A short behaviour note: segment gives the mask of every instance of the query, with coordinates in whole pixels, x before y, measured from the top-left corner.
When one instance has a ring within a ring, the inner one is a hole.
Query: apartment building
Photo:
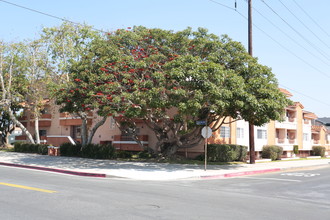
[[[298,144],[299,150],[299,156],[309,156],[313,145],[325,146],[330,154],[329,131],[325,123],[317,121],[317,117],[314,113],[306,111],[301,103],[295,102],[293,105],[286,108],[283,120],[279,121],[272,121],[262,126],[254,126],[255,149],[258,158],[263,146],[268,145],[277,145],[283,147],[284,152],[283,157],[291,157],[293,153],[293,146]],[[39,121],[39,134],[42,143],[58,146],[63,143],[67,142],[76,143],[81,141],[81,127],[82,121],[79,117],[66,113],[60,113],[58,106],[51,104],[48,99],[45,103],[45,107],[41,114]],[[109,117],[106,121],[97,131],[93,138],[92,142],[97,144],[112,143],[118,150],[139,151],[143,149],[129,136],[122,134],[117,126],[113,117]],[[249,146],[249,123],[243,120],[235,121],[228,117],[225,124],[208,139],[208,143],[235,144]],[[151,130],[140,120],[136,120],[139,138],[144,146],[155,146],[157,141]],[[25,125],[32,135],[35,135],[34,128],[35,120],[33,115],[27,109],[19,120]],[[190,149],[180,150],[188,157],[193,157],[204,152],[204,145],[202,142],[201,145]],[[91,128],[102,118],[95,113],[89,113],[87,126]],[[25,135],[16,136],[16,140],[27,140]],[[281,90],[289,97],[292,94],[285,90]],[[327,125],[330,125],[330,120]]]

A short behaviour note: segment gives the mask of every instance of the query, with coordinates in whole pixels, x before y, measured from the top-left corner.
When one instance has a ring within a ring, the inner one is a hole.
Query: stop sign
[[[204,126],[206,127],[203,127],[201,131],[201,135],[205,138],[207,138],[211,137],[212,133],[212,129],[208,126]]]

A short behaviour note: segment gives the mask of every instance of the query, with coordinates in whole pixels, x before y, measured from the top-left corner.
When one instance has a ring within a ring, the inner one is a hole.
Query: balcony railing
[[[296,121],[294,120],[297,118],[291,117],[286,118],[288,119],[288,121],[292,123]]]
[[[82,121],[80,117],[74,116],[68,113],[60,113],[60,125],[63,126],[78,126],[82,125]],[[93,114],[91,111],[88,115],[87,124],[90,125],[92,124],[92,118]]]
[[[276,144],[283,145],[292,145],[296,144],[296,139],[279,138],[276,138]]]
[[[118,150],[137,151],[141,151],[144,149],[135,141],[134,141],[132,137],[125,135],[115,135],[114,137],[113,146]],[[141,142],[143,146],[148,146],[148,135],[138,135],[138,138]]]
[[[42,114],[41,116],[40,114],[39,123],[39,127],[50,127],[51,125],[51,121],[52,115],[50,114]],[[31,118],[30,124],[33,128],[35,124],[35,122],[34,118],[31,117]]]

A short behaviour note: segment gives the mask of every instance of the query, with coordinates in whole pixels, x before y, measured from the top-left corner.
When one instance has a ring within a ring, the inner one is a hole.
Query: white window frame
[[[309,134],[307,133],[303,133],[303,140],[305,141],[309,141]]]
[[[257,129],[257,139],[267,139],[267,130],[263,129]]]
[[[230,136],[230,127],[226,126],[221,126],[220,129],[220,137],[223,138],[230,138],[231,134]]]
[[[244,139],[244,128],[237,127],[237,138],[242,139]]]

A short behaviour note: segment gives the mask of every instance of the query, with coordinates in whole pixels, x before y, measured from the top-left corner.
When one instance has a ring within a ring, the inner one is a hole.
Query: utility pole
[[[252,56],[253,56],[252,43],[252,0],[248,0],[248,53]],[[250,164],[255,164],[255,152],[254,133],[254,126],[252,122],[249,122],[249,146],[250,160]]]

